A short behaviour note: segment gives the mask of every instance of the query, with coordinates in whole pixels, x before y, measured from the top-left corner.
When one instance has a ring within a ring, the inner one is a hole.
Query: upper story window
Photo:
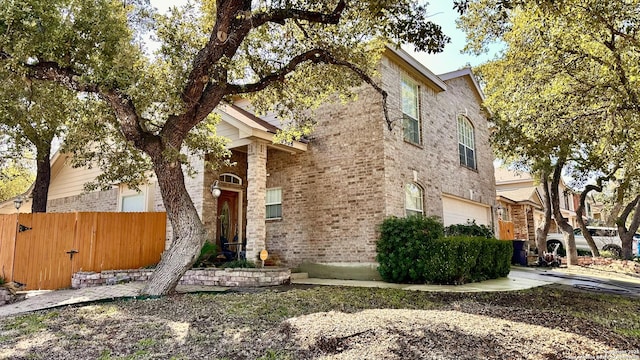
[[[402,77],[402,84],[401,94],[402,102],[403,120],[404,134],[404,138],[405,140],[415,144],[421,144],[419,105],[419,87],[417,83],[406,77]]]
[[[457,121],[458,126],[459,152],[460,164],[472,169],[476,169],[475,150],[474,129],[470,121],[465,116],[459,115]]]
[[[266,207],[266,219],[278,219],[282,218],[282,188],[272,188],[270,189],[266,189],[266,197],[265,201]]]
[[[405,208],[406,216],[417,215],[422,215],[424,211],[423,208],[423,190],[417,185],[412,183],[405,186]]]

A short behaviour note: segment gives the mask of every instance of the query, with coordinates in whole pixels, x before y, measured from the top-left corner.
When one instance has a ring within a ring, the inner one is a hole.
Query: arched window
[[[417,215],[422,215],[424,211],[423,208],[423,192],[420,186],[416,184],[410,183],[405,186],[405,206],[406,216]]]
[[[474,129],[470,121],[464,115],[459,115],[457,120],[458,128],[459,150],[460,164],[472,169],[476,169],[475,150]]]
[[[224,183],[240,185],[242,184],[242,179],[236,175],[228,173],[224,173],[219,176],[219,180]]]

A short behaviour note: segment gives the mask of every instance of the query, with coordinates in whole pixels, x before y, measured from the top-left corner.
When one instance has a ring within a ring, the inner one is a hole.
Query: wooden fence
[[[499,239],[502,240],[514,240],[515,238],[514,227],[514,223],[510,221],[506,221],[500,220],[498,221],[499,231]]]
[[[0,266],[3,278],[26,284],[26,290],[41,289],[57,289],[70,287],[72,274],[79,271],[96,271],[145,267],[157,263],[165,247],[166,229],[166,213],[47,213],[0,215]]]

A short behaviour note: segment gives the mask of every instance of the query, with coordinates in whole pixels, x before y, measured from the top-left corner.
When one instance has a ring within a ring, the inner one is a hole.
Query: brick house
[[[544,217],[542,201],[542,188],[528,172],[516,172],[503,168],[496,168],[495,171],[498,214],[505,221],[513,222],[515,239],[527,240],[531,249],[535,248],[535,232],[542,222]],[[579,203],[579,195],[567,186],[565,182],[561,179],[559,186],[560,202],[560,209],[563,216],[567,218],[570,225],[574,228],[578,227],[576,211]],[[557,234],[561,233],[556,223],[552,220],[548,234]],[[591,211],[587,209],[587,216],[591,215]]]
[[[385,217],[419,213],[442,218],[445,225],[475,221],[479,224],[494,226],[495,185],[493,159],[486,116],[481,109],[483,96],[470,68],[437,76],[402,50],[388,48],[380,64],[381,87],[387,91],[390,118],[395,120],[392,131],[388,131],[383,113],[381,96],[367,84],[357,88],[357,101],[346,104],[325,104],[316,113],[317,127],[312,136],[304,142],[276,145],[272,140],[280,122],[271,115],[259,118],[252,114],[250,103],[241,100],[217,110],[223,118],[216,131],[232,140],[229,145],[234,165],[214,173],[204,170],[187,180],[187,187],[207,229],[209,238],[218,242],[222,232],[228,238],[235,236],[245,241],[247,258],[255,260],[262,249],[268,249],[272,261],[294,268],[305,262],[326,263],[370,263],[375,261],[378,227]],[[158,186],[152,184],[135,193],[124,186],[116,186],[111,191],[80,194],[79,187],[91,171],[62,166],[55,171],[51,187],[50,211],[163,211]],[[222,192],[217,200],[211,195],[210,188],[216,181]],[[193,167],[204,169],[204,161],[198,161]]]

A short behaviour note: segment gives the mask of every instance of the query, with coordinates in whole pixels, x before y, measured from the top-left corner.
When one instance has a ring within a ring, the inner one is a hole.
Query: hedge
[[[418,283],[459,284],[506,276],[509,272],[513,249],[512,242],[473,236],[460,236],[444,237],[444,226],[437,219],[415,216],[406,218],[398,218],[394,217],[386,219],[381,226],[381,234],[377,246],[377,260],[379,264],[378,270],[382,278],[386,281],[400,283]]]

